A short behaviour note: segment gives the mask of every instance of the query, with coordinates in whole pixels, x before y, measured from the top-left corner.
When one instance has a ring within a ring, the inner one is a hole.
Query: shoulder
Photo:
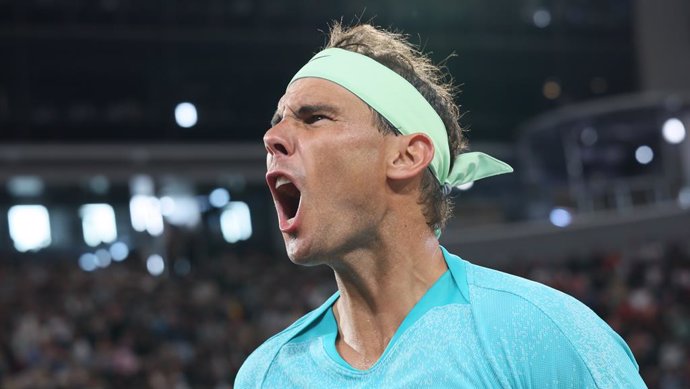
[[[499,271],[468,263],[467,270],[467,277],[472,296],[478,303],[482,303],[478,308],[491,308],[483,304],[489,302],[499,304],[509,303],[522,305],[526,308],[532,308],[530,313],[548,320],[559,326],[568,326],[581,323],[573,323],[567,316],[577,315],[584,318],[583,324],[588,325],[590,321],[604,323],[593,311],[573,297],[545,285],[523,278]],[[492,310],[494,314],[505,315],[510,315],[510,310]]]
[[[293,329],[297,327],[309,315],[306,315],[297,321],[284,330],[268,339],[256,349],[252,352],[242,365],[237,374],[234,387],[240,389],[261,387],[261,383],[273,360],[282,346],[290,340]]]
[[[638,373],[638,367],[627,345],[610,327],[589,308],[571,296],[539,283],[484,267],[467,264],[467,274],[472,310],[482,345],[498,373],[508,371],[506,380],[519,387],[529,382],[531,387],[596,387],[600,388],[627,387],[645,387]]]
[[[329,307],[338,296],[337,293],[332,296],[320,307],[306,314],[282,331],[273,336],[267,340],[253,352],[249,356],[242,365],[237,374],[234,387],[240,389],[261,387],[264,378],[280,349],[309,324]]]

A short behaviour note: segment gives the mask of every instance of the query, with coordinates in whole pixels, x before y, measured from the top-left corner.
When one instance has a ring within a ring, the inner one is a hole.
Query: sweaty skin
[[[405,317],[415,304],[447,268],[436,237],[427,224],[418,200],[421,176],[433,157],[433,146],[429,138],[420,134],[397,136],[381,134],[376,127],[372,110],[356,96],[339,85],[323,79],[305,78],[292,83],[280,101],[271,127],[263,137],[267,152],[267,181],[276,202],[280,226],[289,258],[296,264],[309,265],[325,264],[333,269],[341,296],[333,307],[338,327],[337,350],[343,358],[355,368],[366,369],[377,361]],[[275,181],[287,177],[300,191],[300,206],[293,219],[283,211],[275,189]]]

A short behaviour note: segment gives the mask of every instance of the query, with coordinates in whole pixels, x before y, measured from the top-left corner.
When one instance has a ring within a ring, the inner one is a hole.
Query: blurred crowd
[[[74,260],[0,259],[0,387],[6,389],[81,388],[214,388],[231,388],[236,372],[249,353],[269,336],[284,328],[306,312],[321,304],[335,289],[330,271],[325,268],[301,268],[262,252],[242,249],[228,252],[211,259],[178,266],[171,264],[162,276],[151,276],[136,252],[123,262],[91,272],[82,271]],[[546,284],[569,293],[587,304],[625,338],[640,365],[642,375],[650,388],[677,389],[690,387],[690,258],[687,250],[672,245],[653,244],[634,251],[603,254],[556,263],[518,261],[505,270]]]
[[[290,324],[305,312],[317,306],[334,290],[324,269],[305,269],[298,271],[288,260],[279,261],[257,252],[244,252],[240,255],[230,252],[212,260],[171,267],[165,274],[155,277],[149,274],[144,263],[135,253],[126,260],[92,272],[81,271],[76,261],[0,261],[0,389],[82,388],[152,388],[156,389],[231,388],[236,373],[244,359],[266,338]]]

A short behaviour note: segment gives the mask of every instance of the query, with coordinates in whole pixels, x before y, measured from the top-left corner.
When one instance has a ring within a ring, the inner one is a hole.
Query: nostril
[[[275,144],[274,147],[276,150],[278,152],[282,154],[287,155],[288,154],[287,150],[282,144],[278,143],[279,144]]]
[[[290,154],[291,147],[290,140],[286,138],[278,132],[277,133],[276,127],[272,127],[264,136],[264,144],[268,153],[272,155],[282,155],[286,156]]]

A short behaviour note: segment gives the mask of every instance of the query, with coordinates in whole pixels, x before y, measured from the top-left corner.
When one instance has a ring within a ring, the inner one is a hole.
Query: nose
[[[264,144],[267,151],[271,156],[288,156],[292,154],[293,150],[292,142],[289,133],[285,127],[286,123],[278,123],[266,132],[263,138]]]

